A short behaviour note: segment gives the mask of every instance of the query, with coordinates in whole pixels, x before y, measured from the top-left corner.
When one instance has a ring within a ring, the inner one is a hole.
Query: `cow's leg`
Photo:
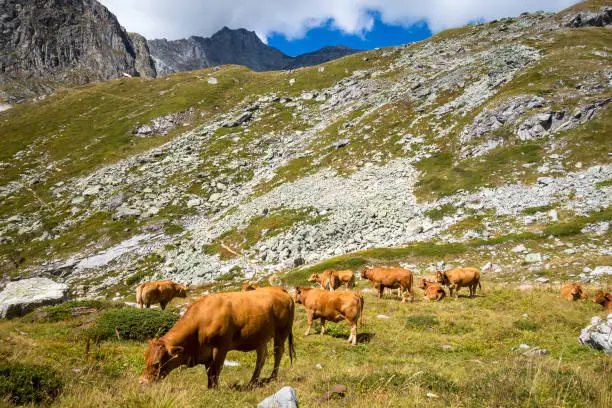
[[[147,309],[150,308],[151,305],[150,302],[147,302],[145,305],[145,306]]]
[[[357,343],[357,333],[356,335],[357,329],[357,321],[351,322],[349,320],[349,324],[351,328],[351,334],[348,341],[353,345],[356,345]]]
[[[284,353],[284,345],[287,336],[278,336],[280,337],[275,337],[274,342],[274,367],[270,379],[271,381],[277,377],[282,357]]]
[[[256,350],[257,354],[256,365],[253,374],[249,383],[249,386],[257,385],[258,380],[262,369],[265,363],[267,356],[267,342],[266,342]]]
[[[208,371],[208,388],[217,388],[218,384],[218,380],[227,352],[227,350],[216,348],[213,351],[213,360],[211,365]]]
[[[167,305],[167,302],[160,302],[160,306],[162,310],[166,310],[165,309]]]
[[[306,333],[305,331],[305,336],[308,336],[310,333],[312,323],[313,319],[313,315],[314,313],[310,311],[308,311],[308,317],[307,315],[308,325]]]
[[[321,323],[321,335],[324,335],[325,333],[325,324],[326,320],[323,318],[320,319]]]
[[[459,293],[458,293],[461,287],[460,286],[456,286],[455,289],[456,297],[459,298]]]
[[[401,303],[406,303],[406,292],[404,287],[400,286],[400,288],[398,290],[398,295],[400,295],[401,301]]]
[[[448,286],[449,288],[450,297],[452,298],[453,296],[453,286],[452,284]]]
[[[375,288],[378,290],[378,298],[381,299],[384,291],[384,287],[383,285],[379,285],[379,286]]]

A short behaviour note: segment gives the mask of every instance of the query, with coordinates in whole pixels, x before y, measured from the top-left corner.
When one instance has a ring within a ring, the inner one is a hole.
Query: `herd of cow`
[[[267,356],[267,345],[271,339],[274,343],[274,366],[270,379],[274,379],[277,375],[287,339],[291,362],[295,356],[292,328],[294,320],[295,302],[304,306],[307,312],[308,327],[305,335],[310,335],[312,320],[321,319],[321,334],[325,333],[325,321],[339,322],[345,319],[350,327],[349,344],[357,345],[357,324],[363,313],[364,300],[361,294],[352,290],[355,285],[355,275],[353,271],[327,270],[319,274],[313,274],[307,281],[319,283],[321,288],[295,286],[295,298],[282,286],[259,287],[247,281],[240,292],[219,293],[202,296],[190,305],[178,322],[162,337],[150,340],[145,356],[145,367],[140,377],[141,384],[156,381],[164,377],[175,368],[182,365],[191,367],[202,363],[206,368],[209,388],[217,386],[219,375],[228,352],[234,350],[246,352],[257,351],[255,370],[248,385],[256,385]],[[443,287],[448,287],[451,297],[463,287],[469,288],[471,297],[476,296],[476,288],[480,288],[480,271],[475,268],[457,268],[447,271],[437,271],[435,281],[422,279],[419,285],[427,300],[440,301],[447,295]],[[402,268],[364,268],[360,278],[370,280],[380,299],[386,289],[398,289],[398,295],[404,304],[408,292],[412,303],[414,296],[412,271]],[[169,281],[145,282],[137,288],[137,301],[141,308],[159,302],[163,310],[173,297],[186,297],[186,286]],[[570,300],[585,299],[587,295],[584,286],[569,283],[562,288],[561,295]],[[612,311],[612,295],[599,290],[592,301],[602,305],[605,311]],[[344,285],[346,291],[334,291]]]

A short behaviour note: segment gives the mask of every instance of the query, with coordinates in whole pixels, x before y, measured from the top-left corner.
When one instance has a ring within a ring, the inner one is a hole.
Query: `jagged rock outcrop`
[[[154,62],[151,57],[146,38],[137,33],[129,33],[129,37],[132,42],[135,53],[136,54],[135,65],[136,70],[140,76],[144,77],[153,78],[157,75]]]
[[[142,46],[141,37],[137,38],[137,48],[115,16],[105,7],[95,0],[3,0],[0,4],[0,82],[20,81],[34,77],[40,77],[72,83],[82,83],[113,78],[124,74],[133,75],[152,76],[151,65],[142,62],[150,58],[146,53],[146,46]],[[136,51],[142,51],[146,55],[138,55]],[[137,65],[144,71],[139,73]]]
[[[171,73],[198,69],[225,64],[233,64],[246,66],[256,71],[280,70],[315,65],[354,53],[358,51],[343,46],[325,47],[317,51],[293,57],[286,55],[277,49],[264,44],[254,32],[243,29],[233,30],[225,27],[209,38],[194,36],[184,39],[170,41],[163,39],[149,40],[148,43],[158,74],[163,75]]]
[[[588,12],[580,13],[573,17],[566,25],[574,28],[592,26],[599,27],[603,27],[612,24],[612,7],[606,6],[608,7],[602,7],[599,12]]]
[[[60,303],[65,300],[68,293],[68,285],[61,283],[57,283],[47,278],[31,278],[8,283],[5,288],[0,294],[0,318],[10,318],[22,316],[40,307]]]
[[[578,338],[579,343],[582,344],[587,345],[594,349],[603,351],[607,354],[612,354],[612,314],[608,314],[606,321],[597,315],[591,319],[591,324],[584,328]]]

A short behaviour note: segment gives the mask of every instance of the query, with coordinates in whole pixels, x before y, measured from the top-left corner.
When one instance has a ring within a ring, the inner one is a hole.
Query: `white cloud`
[[[128,30],[138,32],[149,38],[162,38],[175,39],[194,35],[209,36],[224,26],[232,28],[244,28],[255,31],[264,38],[274,32],[283,34],[289,38],[300,38],[309,29],[331,21],[334,27],[351,34],[362,34],[372,28],[373,20],[368,11],[378,11],[385,23],[407,25],[425,19],[434,32],[450,27],[460,26],[481,18],[486,20],[517,15],[525,11],[558,11],[576,2],[576,0],[351,0],[151,0],[101,0],[119,19]]]

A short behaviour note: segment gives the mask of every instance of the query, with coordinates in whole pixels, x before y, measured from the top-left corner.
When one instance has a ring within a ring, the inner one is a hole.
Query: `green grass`
[[[534,215],[538,213],[547,212],[554,208],[558,205],[557,203],[553,203],[548,205],[542,206],[530,207],[525,209],[520,213],[527,215]]]
[[[454,214],[457,211],[454,205],[450,203],[428,210],[424,214],[433,220],[440,220],[447,216]]]
[[[23,319],[36,322],[56,322],[70,318],[71,318],[74,311],[82,308],[93,309],[99,311],[117,307],[117,305],[107,301],[101,300],[77,300],[61,303],[63,304],[42,309],[31,313]]]
[[[0,352],[10,362],[39,363],[57,371],[65,384],[63,393],[50,405],[54,407],[86,407],[113,404],[117,406],[202,406],[217,405],[227,407],[253,406],[285,385],[295,387],[301,406],[316,406],[315,400],[336,383],[345,384],[348,389],[346,397],[328,402],[329,407],[403,407],[408,406],[503,407],[544,406],[607,407],[612,401],[612,392],[607,376],[612,357],[577,344],[576,337],[592,316],[601,314],[601,308],[589,302],[568,302],[558,296],[557,288],[525,291],[510,285],[495,285],[485,279],[486,291],[475,298],[446,299],[441,302],[424,302],[418,289],[415,303],[401,304],[395,297],[385,296],[381,299],[370,293],[364,293],[364,323],[358,329],[360,342],[356,348],[347,344],[348,329],[345,322],[328,323],[328,335],[311,334],[308,338],[302,335],[306,328],[306,311],[301,305],[297,305],[293,332],[296,338],[297,358],[291,367],[287,356],[283,360],[278,380],[247,391],[235,389],[233,384],[246,384],[254,368],[255,354],[231,351],[226,359],[239,362],[239,367],[223,367],[219,390],[206,390],[205,369],[201,366],[177,369],[157,385],[140,386],[137,378],[143,368],[146,343],[123,340],[103,341],[86,349],[84,336],[72,328],[83,321],[84,317],[44,324],[29,323],[22,319],[0,322]],[[516,347],[522,343],[547,349],[550,355],[537,358],[524,357]],[[269,356],[262,375],[268,376],[273,362]],[[368,287],[370,282],[359,282],[358,289]],[[377,319],[378,314],[385,314],[389,319]],[[434,393],[438,398],[427,398],[426,393]],[[320,363],[324,369],[314,368]]]
[[[159,337],[166,333],[176,322],[179,317],[173,313],[152,309],[123,308],[123,309],[104,311],[98,318],[95,326],[91,331],[91,338],[96,341],[100,341],[110,339],[117,339],[145,341],[155,337]]]

